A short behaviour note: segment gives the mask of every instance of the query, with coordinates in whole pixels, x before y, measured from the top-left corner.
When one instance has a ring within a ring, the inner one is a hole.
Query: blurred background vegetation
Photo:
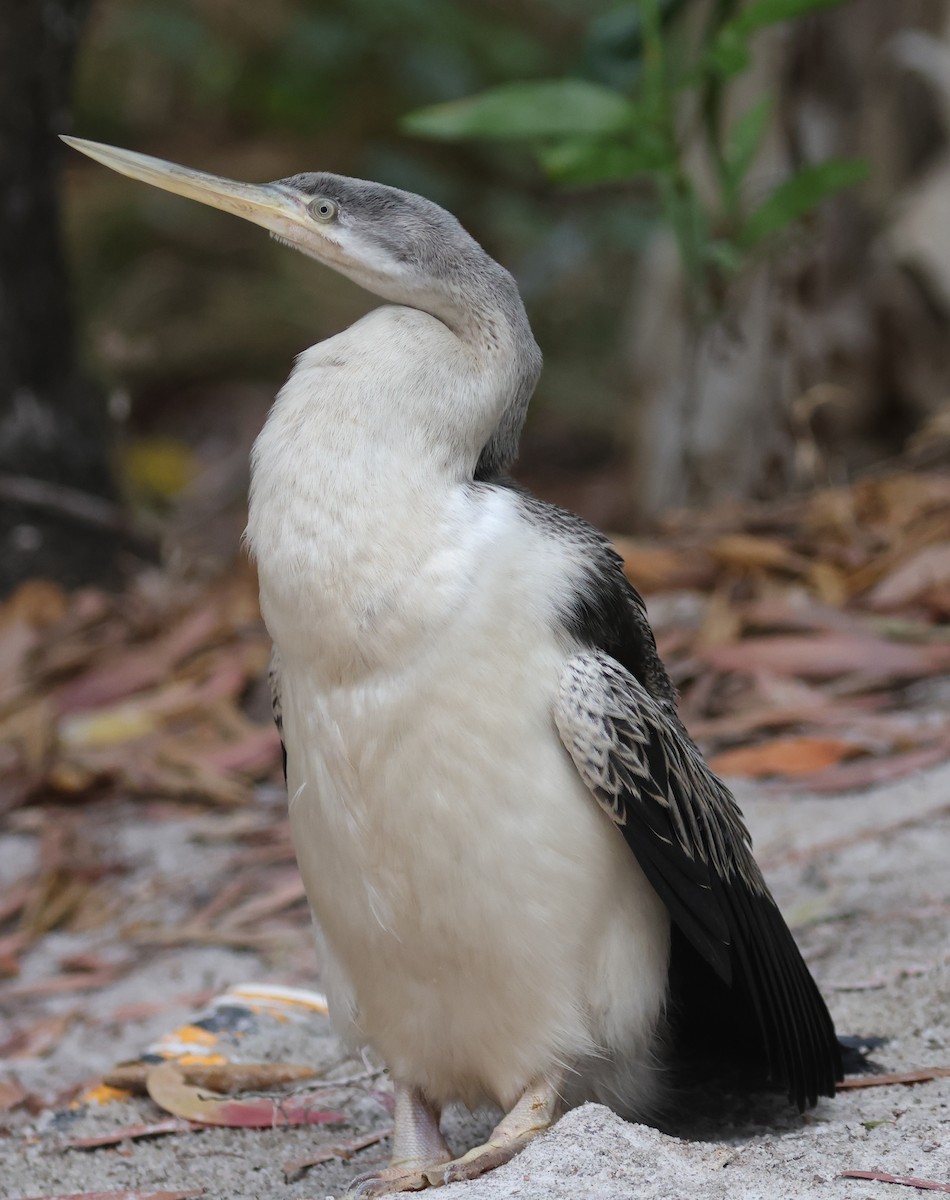
[[[675,507],[760,497],[847,478],[856,470],[901,455],[939,457],[950,431],[950,2],[946,0],[666,0],[270,0],[57,0],[41,7],[70,12],[78,36],[71,115],[55,105],[44,138],[65,129],[236,178],[264,181],[315,168],[362,176],[423,193],[451,210],[518,279],[546,362],[516,474],[536,489],[615,529],[641,527]],[[266,239],[259,229],[131,182],[64,152],[62,209],[81,364],[108,415],[112,481],[88,489],[112,496],[190,570],[212,569],[235,553],[242,524],[247,451],[296,352],[337,331],[378,302],[354,286]],[[633,125],[584,117],[592,94],[637,106]],[[575,88],[526,109],[506,87],[541,80]],[[656,128],[668,143],[632,138],[631,129]],[[488,109],[451,103],[487,93]],[[57,481],[56,468],[26,472]],[[747,218],[763,211],[755,238]]]

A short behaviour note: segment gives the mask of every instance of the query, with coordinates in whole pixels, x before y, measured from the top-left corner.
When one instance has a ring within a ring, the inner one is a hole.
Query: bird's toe
[[[433,1186],[474,1179],[506,1163],[536,1137],[550,1127],[560,1112],[561,1102],[556,1080],[538,1079],[526,1088],[518,1102],[496,1127],[487,1142],[468,1151],[465,1155],[425,1172],[428,1182]]]
[[[369,1200],[373,1198],[401,1192],[421,1191],[431,1186],[425,1170],[388,1167],[383,1169],[359,1175],[353,1180],[344,1196],[344,1200]]]
[[[426,1174],[431,1184],[438,1185],[474,1179],[509,1161],[529,1139],[521,1141],[513,1141],[502,1144],[487,1143],[477,1147],[455,1160]]]

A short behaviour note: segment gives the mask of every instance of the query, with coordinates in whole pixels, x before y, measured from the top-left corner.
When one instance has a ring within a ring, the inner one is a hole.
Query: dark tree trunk
[[[112,496],[103,395],[81,377],[76,360],[68,281],[59,228],[57,178],[65,148],[55,135],[69,130],[70,86],[79,33],[91,0],[18,0],[5,6],[0,25],[0,590],[5,591],[21,579],[37,575],[51,576],[70,584],[108,577],[115,559],[116,540],[93,497]],[[80,505],[71,490],[86,493],[91,503]]]

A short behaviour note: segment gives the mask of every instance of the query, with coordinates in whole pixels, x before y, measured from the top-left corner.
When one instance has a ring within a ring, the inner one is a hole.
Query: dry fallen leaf
[[[117,701],[134,693],[167,680],[171,669],[189,655],[221,635],[221,615],[218,603],[212,600],[180,618],[167,633],[146,646],[125,650],[111,662],[93,670],[78,680],[61,688],[56,696],[60,713],[84,711]]]
[[[0,937],[0,977],[10,977],[18,975],[20,970],[20,957],[31,941],[30,935],[23,931]]]
[[[808,561],[793,553],[785,541],[742,533],[719,536],[710,546],[709,551],[717,562],[734,570],[746,570],[781,569],[802,573],[808,570]]]
[[[75,1012],[42,1017],[10,1037],[0,1045],[0,1058],[18,1059],[42,1057],[54,1049],[77,1016]]]
[[[659,614],[659,640],[692,722],[723,722],[719,736],[743,737],[790,722],[774,711],[798,706],[747,682],[765,673],[815,684],[816,706],[872,693],[885,705],[899,702],[887,689],[949,669],[950,647],[938,624],[950,611],[950,481],[936,472],[897,470],[840,487],[766,504],[733,504],[705,512],[693,511],[666,522],[663,538],[617,538],[632,581],[646,591],[674,598],[668,619]],[[259,620],[254,572],[244,566],[210,583],[181,584],[160,571],[146,571],[120,597],[89,589],[67,595],[54,585],[31,583],[0,605],[0,807],[6,810],[53,791],[75,806],[102,792],[178,798],[234,807],[248,799],[252,782],[275,774],[279,751],[259,684],[270,646]],[[242,710],[246,689],[255,685],[253,719]],[[795,629],[803,638],[761,637]],[[887,611],[888,625],[871,615]]]
[[[273,1098],[259,1097],[240,1100],[186,1085],[182,1068],[171,1060],[151,1068],[146,1079],[146,1088],[153,1101],[166,1111],[174,1115],[204,1124],[229,1127],[259,1128],[345,1122],[347,1118],[340,1112],[322,1110],[314,1106],[314,1098],[296,1094]]]
[[[924,677],[950,670],[950,646],[944,644],[928,645],[889,642],[879,638],[840,634],[824,634],[814,636],[749,638],[737,644],[704,648],[696,652],[708,664],[719,669],[751,672],[764,670],[809,679],[823,680],[853,672],[882,681]]]
[[[862,748],[853,742],[830,738],[801,736],[781,738],[751,746],[721,752],[710,759],[710,766],[719,775],[758,778],[772,776],[789,776],[812,775],[846,759],[862,753]]]
[[[248,924],[252,924],[294,905],[305,902],[305,893],[302,880],[295,867],[278,881],[269,893],[262,896],[256,896],[239,906],[230,909],[224,922],[225,929],[234,929]]]
[[[320,1073],[314,1068],[292,1063],[250,1063],[230,1062],[205,1064],[197,1063],[178,1064],[185,1083],[203,1090],[224,1093],[234,1093],[244,1091],[264,1091],[314,1078]],[[102,1078],[106,1085],[145,1094],[147,1090],[147,1078],[155,1063],[135,1062],[118,1065]]]
[[[74,992],[96,991],[116,981],[122,973],[117,967],[105,970],[53,976],[28,983],[8,985],[0,989],[0,1003],[28,1000]]]
[[[861,790],[900,778],[939,764],[950,755],[950,743],[945,739],[932,746],[904,753],[885,756],[870,756],[834,765],[807,780],[791,781],[783,785],[786,790],[799,789],[816,794],[828,795],[843,792]]]
[[[870,607],[877,610],[888,611],[911,605],[925,598],[929,591],[950,583],[950,543],[923,547],[884,578],[872,589],[865,602]]]
[[[135,741],[155,731],[158,723],[152,715],[140,705],[128,704],[101,708],[93,711],[66,715],[58,722],[57,733],[62,747],[75,750],[90,747],[107,746]]]
[[[69,607],[69,599],[62,587],[48,579],[38,578],[22,582],[0,607],[0,629],[12,621],[23,620],[38,629],[47,629],[62,620]]]
[[[612,536],[611,541],[623,560],[625,574],[634,586],[643,593],[651,593],[686,587],[698,587],[711,582],[714,575],[713,563],[705,553],[692,550],[678,549],[628,537]]]
[[[23,1102],[28,1096],[27,1090],[15,1079],[0,1080],[0,1112],[8,1112]]]

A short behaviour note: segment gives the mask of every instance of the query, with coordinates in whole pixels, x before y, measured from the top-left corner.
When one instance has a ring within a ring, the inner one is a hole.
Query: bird
[[[351,326],[301,352],[253,447],[246,541],[259,575],[261,611],[274,646],[270,675],[285,761],[292,838],[321,945],[321,968],[335,1025],[349,1046],[373,1050],[387,1065],[394,1089],[394,1135],[389,1165],[356,1178],[348,1195],[365,1198],[474,1178],[508,1161],[570,1106],[593,1098],[632,1119],[648,1120],[668,1102],[665,1065],[680,1027],[726,1063],[744,1055],[801,1110],[834,1093],[842,1068],[834,1022],[757,865],[737,801],[710,769],[679,718],[674,687],[658,655],[645,606],[607,538],[576,515],[531,496],[508,476],[542,362],[517,284],[450,213],[430,200],[384,184],[323,172],[303,173],[262,185],[238,182],[84,139],[65,137],[71,146],[122,174],[242,217],[386,301]],[[484,1143],[456,1154],[440,1131],[441,1112],[454,1103],[497,1106],[502,1117]]]

